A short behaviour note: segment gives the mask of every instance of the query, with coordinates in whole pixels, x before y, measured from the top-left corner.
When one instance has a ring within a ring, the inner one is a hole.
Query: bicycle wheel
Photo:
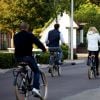
[[[42,100],[46,100],[47,99],[48,89],[47,81],[46,76],[44,72],[40,71],[40,93],[42,97],[42,98],[39,99]]]
[[[16,100],[28,100],[28,91],[27,91],[25,86],[23,85],[25,85],[24,82],[25,80],[22,74],[23,73],[18,73],[15,80],[15,86],[14,84],[15,90]]]
[[[93,79],[94,78],[94,74],[93,70],[89,68],[88,71],[88,77],[89,79]]]
[[[57,69],[55,66],[54,64],[54,66],[50,68],[51,72],[51,76],[53,77],[57,75],[58,74]]]
[[[58,76],[61,76],[61,67],[62,66],[58,65]]]
[[[94,65],[93,70],[94,78],[96,78],[96,69]]]
[[[51,76],[53,77],[62,75],[61,74],[61,67],[58,65],[54,65],[51,69]]]

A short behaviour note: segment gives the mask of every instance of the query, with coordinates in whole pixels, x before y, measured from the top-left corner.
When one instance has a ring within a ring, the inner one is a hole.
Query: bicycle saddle
[[[28,65],[28,63],[26,62],[19,62],[18,64],[23,66],[24,65]]]

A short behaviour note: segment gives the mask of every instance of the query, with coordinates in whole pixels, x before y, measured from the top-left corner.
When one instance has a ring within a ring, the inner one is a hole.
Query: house
[[[59,28],[60,31],[63,35],[65,41],[68,46],[70,47],[70,42],[71,44],[72,40],[70,40],[70,28],[71,30],[70,23],[70,16],[67,14],[66,13],[65,11],[62,15],[62,17],[60,13],[57,17],[57,20],[60,25],[60,30]],[[54,19],[48,27],[44,29],[41,33],[41,40],[45,45],[44,41],[46,37],[46,36],[48,33],[48,31],[54,28],[54,24],[56,23],[56,19]],[[73,49],[76,49],[77,47],[77,30],[79,26],[73,21]],[[13,43],[11,41],[12,38],[11,37],[10,35],[9,42],[6,42],[10,44],[6,47],[10,50],[11,49],[12,51],[13,47],[12,45]]]
[[[57,21],[60,25],[60,29],[59,27],[60,32],[64,35],[63,36],[66,43],[66,45],[67,43],[70,48],[70,44],[72,40],[70,42],[70,28],[71,30],[70,22],[70,17],[68,14],[67,15],[65,11],[61,17],[60,13],[57,17]],[[56,24],[56,19],[54,19],[48,27],[41,32],[41,40],[45,45],[45,41],[44,41],[47,35],[48,35],[48,31],[54,28],[54,24]],[[73,49],[76,49],[77,41],[77,30],[78,26],[73,20]]]
[[[11,33],[7,32],[9,33],[4,33],[0,32],[0,50],[4,50],[8,48],[9,47],[11,47],[11,40],[12,36]]]

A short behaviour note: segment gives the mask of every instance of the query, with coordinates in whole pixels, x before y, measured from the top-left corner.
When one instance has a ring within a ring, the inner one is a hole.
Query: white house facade
[[[70,24],[70,16],[64,12],[62,16],[60,15],[57,16],[57,19],[57,20],[60,25],[59,31],[62,33],[66,44],[70,47],[70,42],[73,41],[73,49],[76,49],[76,44],[77,46],[76,42],[77,44],[76,38],[77,40],[77,30],[78,26],[73,20],[73,40],[70,40],[70,27],[71,29]],[[45,39],[48,34],[49,31],[53,29],[54,29],[54,24],[56,24],[56,19],[54,20],[53,20],[49,26],[41,32],[41,40],[45,45]]]

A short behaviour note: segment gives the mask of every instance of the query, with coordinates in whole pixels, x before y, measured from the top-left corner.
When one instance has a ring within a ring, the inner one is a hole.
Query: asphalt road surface
[[[45,72],[47,76],[48,84],[48,99],[46,100],[73,100],[71,99],[66,99],[69,97],[82,93],[86,91],[92,91],[90,90],[100,88],[100,78],[98,77],[97,79],[89,80],[87,74],[87,67],[85,63],[80,63],[82,64],[70,65],[66,65],[62,66],[62,75],[59,77],[51,77],[49,73],[48,74],[48,69],[46,68],[43,69]],[[13,76],[12,71],[8,71],[8,72],[0,74],[0,100],[16,100],[15,98],[13,84],[13,78],[14,80]]]

